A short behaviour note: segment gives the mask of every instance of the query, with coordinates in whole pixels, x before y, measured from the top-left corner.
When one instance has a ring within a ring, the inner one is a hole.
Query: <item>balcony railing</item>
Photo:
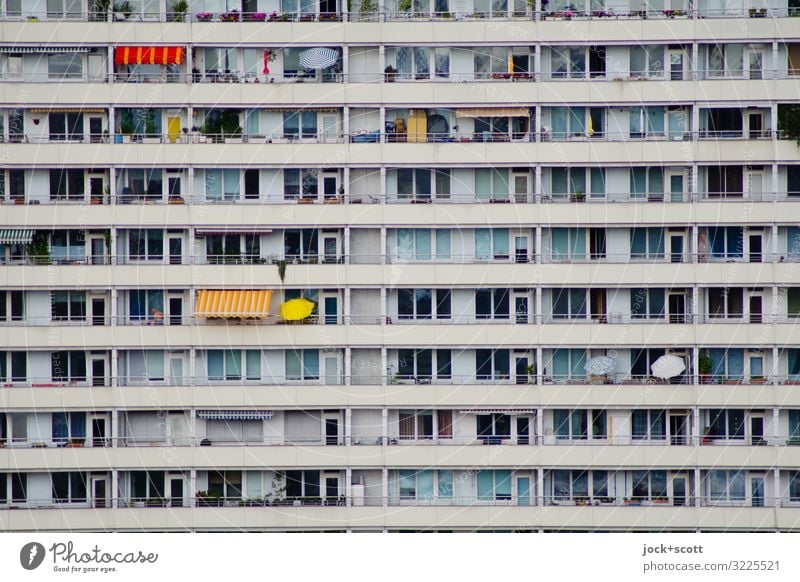
[[[800,446],[800,438],[794,435],[785,435],[726,437],[717,435],[670,435],[659,438],[641,437],[622,435],[612,437],[587,435],[579,436],[564,436],[551,434],[546,436],[524,435],[456,435],[447,437],[434,435],[409,437],[396,434],[386,436],[364,435],[317,435],[223,437],[196,436],[192,437],[173,437],[159,436],[87,437],[39,440],[28,438],[0,439],[0,449],[106,448],[121,447],[159,447],[172,448],[195,447],[266,447],[371,446],[442,446],[446,447],[459,446],[531,446],[632,447],[669,447],[728,446],[733,447],[768,446],[773,447]],[[544,431],[551,431],[554,427],[546,427]]]
[[[77,21],[137,23],[164,22],[194,24],[228,23],[331,22],[347,21],[358,22],[416,22],[435,21],[452,22],[489,20],[494,21],[566,20],[643,20],[715,18],[780,18],[797,16],[797,8],[776,7],[747,9],[740,6],[716,9],[634,10],[621,9],[583,10],[568,8],[560,11],[541,9],[540,4],[523,10],[510,9],[483,11],[411,11],[375,10],[363,13],[303,11],[269,12],[244,12],[236,10],[221,12],[186,12],[134,10],[130,12],[80,10],[70,11],[55,10],[51,11],[25,9],[19,12],[7,11],[0,15],[0,20],[11,22],[73,22]]]
[[[723,499],[706,496],[677,495],[637,497],[620,494],[593,496],[571,495],[557,496],[550,494],[545,496],[509,494],[494,494],[490,497],[470,496],[428,496],[424,494],[385,497],[379,496],[313,496],[293,497],[268,495],[264,497],[248,498],[240,496],[222,496],[205,493],[196,497],[167,497],[145,498],[128,497],[114,498],[74,498],[55,501],[51,498],[40,498],[10,499],[0,505],[0,510],[24,508],[32,510],[127,509],[155,510],[167,508],[171,511],[181,508],[241,509],[276,508],[283,513],[289,508],[302,508],[349,507],[351,511],[364,507],[501,507],[518,506],[529,507],[554,506],[606,508],[624,512],[628,508],[645,508],[649,511],[665,510],[689,512],[702,508],[710,510],[717,508],[750,508],[771,511],[780,507],[800,507],[800,498],[747,496],[743,498]]]

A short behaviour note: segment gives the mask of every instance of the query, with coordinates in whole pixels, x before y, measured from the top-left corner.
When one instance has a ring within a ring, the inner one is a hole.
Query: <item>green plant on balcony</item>
[[[49,242],[47,233],[43,231],[36,231],[27,247],[27,254],[30,260],[35,264],[51,264]]]
[[[172,4],[170,11],[171,13],[170,18],[172,22],[184,22],[186,14],[188,11],[188,2],[185,0],[178,0]]]
[[[712,360],[710,356],[706,350],[701,350],[698,356],[698,371],[701,376],[708,376],[712,373],[713,364]]]
[[[398,11],[401,12],[410,12],[412,8],[412,0],[399,0],[398,5]]]
[[[278,272],[279,277],[282,283],[284,282],[285,278],[286,270],[288,262],[284,258],[276,261]]]
[[[114,12],[118,15],[122,15],[126,19],[130,18],[134,11],[134,8],[129,0],[125,0],[114,4]]]
[[[359,12],[360,14],[367,15],[375,14],[378,10],[378,6],[376,0],[362,0],[360,5]]]
[[[780,104],[778,107],[778,127],[780,138],[795,140],[800,147],[800,104]]]

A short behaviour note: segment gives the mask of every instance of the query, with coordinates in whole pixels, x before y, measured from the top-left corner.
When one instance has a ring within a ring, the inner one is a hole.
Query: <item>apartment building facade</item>
[[[795,531],[800,529],[800,158],[795,127],[800,61],[800,9],[793,1],[553,0],[352,0],[200,0],[179,11],[172,0],[140,0],[112,5],[94,0],[3,0],[0,15],[0,343],[0,530],[13,531]],[[309,313],[294,319],[284,308],[288,301],[308,305]]]

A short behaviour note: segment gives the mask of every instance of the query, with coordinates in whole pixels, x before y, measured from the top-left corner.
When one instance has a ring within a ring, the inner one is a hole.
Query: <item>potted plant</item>
[[[701,350],[698,356],[698,371],[700,378],[700,383],[709,384],[709,378],[711,374],[713,363],[707,351],[705,350]]]
[[[133,6],[128,0],[124,0],[124,1],[114,4],[114,8],[115,18],[118,20],[126,20],[133,14],[134,10]]]
[[[257,12],[253,13],[244,13],[244,21],[259,22],[265,22],[267,15],[263,12]]]
[[[234,9],[219,15],[219,20],[222,22],[238,22],[240,18],[240,14],[238,10]]]
[[[200,12],[196,14],[196,16],[197,20],[201,22],[207,22],[211,21],[213,17],[213,13],[209,12]]]
[[[169,16],[170,21],[175,22],[184,22],[186,14],[188,10],[188,2],[185,0],[178,0],[172,4],[171,9]]]
[[[92,9],[90,16],[93,21],[103,21],[107,20],[112,7],[112,0],[95,0],[93,4]]]
[[[27,251],[27,255],[33,264],[51,264],[48,234],[44,231],[36,231],[33,236],[31,242],[28,246]]]
[[[578,191],[571,195],[572,201],[577,202],[584,202],[586,197],[584,192],[580,191]]]
[[[526,371],[528,375],[528,384],[536,384],[536,378],[537,372],[535,363],[527,366]]]
[[[203,507],[219,507],[221,504],[221,498],[219,494],[214,492],[202,491],[198,491],[196,495],[198,506]]]
[[[398,5],[398,12],[405,13],[409,13],[412,8],[412,0],[399,0]]]
[[[387,83],[394,82],[397,76],[397,70],[390,65],[384,69],[385,76],[385,80]]]

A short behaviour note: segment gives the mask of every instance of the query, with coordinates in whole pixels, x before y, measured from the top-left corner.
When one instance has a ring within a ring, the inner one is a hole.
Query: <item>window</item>
[[[586,121],[586,108],[582,107],[559,107],[550,109],[551,133],[551,137],[556,140],[571,137],[583,137],[587,136]]]
[[[630,301],[631,315],[632,319],[664,319],[666,315],[665,302],[665,289],[653,288],[637,288],[630,290]]]
[[[586,230],[582,228],[551,228],[551,259],[556,262],[586,259]]]
[[[208,493],[213,496],[217,496],[223,499],[241,499],[242,495],[242,471],[208,471]],[[287,491],[288,493],[289,481],[287,476]]]
[[[800,471],[794,471],[789,473],[789,501],[796,502],[800,501]],[[2,479],[1,475],[0,479]]]
[[[26,180],[25,170],[7,170],[8,178],[8,196],[9,200],[25,200]],[[6,195],[6,172],[0,169],[0,199],[5,199]]]
[[[664,188],[664,183],[663,168],[659,167],[640,168],[631,168],[630,175],[630,192],[632,198],[663,200]]]
[[[242,380],[242,355],[241,350],[226,350],[210,349],[207,354],[207,360],[208,378],[210,381],[237,380]]]
[[[162,177],[163,173],[161,168],[150,168],[146,169],[128,169],[123,172],[121,172],[117,188],[123,202],[131,202],[137,199],[161,199],[163,195],[163,181]]]
[[[130,380],[137,383],[160,382],[164,380],[164,361],[165,359],[163,350],[130,350],[128,354],[129,369],[128,372]]]
[[[306,199],[316,199],[318,195],[318,171],[315,169],[287,169],[283,171],[284,187],[284,199],[289,200],[295,200],[299,198]]]
[[[800,256],[800,228],[796,227],[789,227],[787,230],[787,253],[792,261],[796,261]]]
[[[511,488],[512,482],[510,470],[482,470],[477,472],[477,491],[479,500],[494,500],[498,501],[505,500],[511,500]]]
[[[396,170],[397,196],[399,200],[430,200],[434,195],[438,199],[448,199],[450,196],[451,178],[449,170],[436,170],[421,168],[415,169],[400,169]]]
[[[15,503],[23,503],[27,501],[27,474],[23,473],[14,473],[8,474],[4,473],[0,473],[0,504]],[[11,490],[11,498],[7,495]]]
[[[640,139],[648,137],[664,137],[665,133],[665,109],[662,105],[657,107],[635,107],[630,109],[629,128],[629,134],[631,139]]]
[[[584,78],[586,75],[586,47],[573,48],[565,47],[551,47],[551,77],[555,79],[574,78]]]
[[[499,444],[504,439],[509,439],[511,436],[511,415],[496,413],[495,414],[477,415],[476,418],[478,439],[490,443]]]
[[[793,197],[800,196],[800,165],[794,165],[790,166],[787,166],[787,196]]]
[[[283,112],[283,136],[288,139],[309,138],[316,138],[318,133],[317,118],[317,111],[299,111],[297,112]]]
[[[664,257],[664,232],[662,228],[632,228],[630,232],[631,234],[631,251],[630,255],[632,259],[658,259]]]
[[[733,470],[709,470],[707,479],[708,489],[708,494],[711,500],[718,501],[736,501],[745,499],[745,472]]]
[[[730,409],[711,409],[707,411],[705,436],[714,439],[726,439],[742,440],[745,436],[745,414],[744,410]]]
[[[397,256],[399,260],[431,260],[434,256],[438,259],[449,259],[451,250],[451,230],[412,229],[402,228],[397,230]]]
[[[129,293],[129,299],[128,303],[130,320],[136,322],[153,320],[154,311],[164,313],[164,308],[163,291],[159,290],[131,290]]]
[[[510,378],[510,350],[506,349],[475,349],[476,367],[476,376],[477,380],[501,380]]]
[[[87,474],[82,472],[56,472],[52,474],[52,498],[55,503],[67,503],[86,502],[87,498]]]
[[[398,289],[398,316],[400,320],[429,319],[451,319],[451,291],[444,289]]]
[[[434,435],[433,422],[433,412],[430,410],[399,410],[399,438],[402,440],[412,440],[421,439],[428,440],[432,439]]]
[[[14,351],[10,352],[0,351],[0,381],[5,382],[23,382],[27,380],[27,356],[26,352],[20,351]]]
[[[510,258],[509,243],[509,229],[505,228],[496,228],[492,229],[480,228],[475,230],[475,258],[478,260],[507,260]]]
[[[551,193],[554,199],[562,199],[569,198],[574,200],[581,195],[585,194],[587,190],[586,185],[587,168],[575,167],[570,168],[551,168]],[[591,189],[593,194],[600,194],[604,193],[604,178],[601,171],[597,169],[591,169],[592,186]]]
[[[657,348],[649,348],[647,349],[633,350],[631,356],[632,359],[631,372],[632,377],[642,377],[649,378],[651,375],[651,366],[657,359],[665,354],[665,350]]]
[[[651,471],[631,471],[631,498],[640,500],[667,499],[667,476],[666,471],[655,470]]]
[[[53,321],[86,321],[86,295],[84,291],[53,291],[51,294],[51,317]]]
[[[52,414],[51,420],[52,428],[52,440],[58,446],[63,446],[71,439],[85,440],[86,436],[86,412],[57,412]]]
[[[145,501],[149,499],[159,499],[165,497],[165,480],[164,471],[131,471],[130,476],[130,493],[131,501]],[[209,476],[209,490],[211,480]]]
[[[590,496],[594,498],[608,498],[608,472],[601,470],[588,471],[574,470],[553,470],[551,481],[553,499],[588,499]]]
[[[430,78],[431,69],[430,62],[434,49],[423,47],[398,47],[395,49],[396,55],[396,63],[397,75],[399,79],[410,80],[410,79],[425,80]],[[445,54],[440,53],[440,58],[444,58]]]
[[[800,287],[787,288],[787,309],[788,317],[792,318],[796,318],[800,317]],[[0,305],[2,305],[2,301],[0,298]]]
[[[162,230],[150,229],[136,229],[128,231],[128,241],[129,259],[134,260],[163,260],[164,234]]]
[[[666,437],[666,412],[663,410],[655,410],[637,409],[632,412],[631,422],[632,426],[631,432],[633,440],[664,440]]]
[[[629,50],[630,52],[630,73],[632,77],[661,77],[664,73],[664,46],[631,46]]]
[[[206,199],[210,201],[214,201],[227,200],[225,201],[238,200],[240,197],[240,177],[238,169],[205,169],[205,189]]]
[[[52,381],[57,382],[78,382],[86,380],[86,354],[82,351],[56,351],[51,354],[51,363]]]
[[[488,79],[500,76],[507,76],[509,73],[509,61],[511,49],[508,47],[481,47],[473,49],[475,79]]]
[[[709,198],[727,198],[732,197],[741,198],[744,194],[744,170],[742,166],[711,166],[706,168],[707,182],[707,193]]]
[[[743,317],[744,311],[744,288],[721,288],[713,287],[707,289],[708,303],[708,316],[711,318],[739,318]]]
[[[319,350],[313,349],[305,349],[301,350],[285,350],[285,368],[287,380],[318,380],[320,376],[319,367]]]
[[[709,77],[721,77],[725,76],[740,77],[744,75],[743,61],[744,45],[740,44],[714,44],[708,47],[707,52],[708,58],[707,69]]]
[[[215,234],[206,236],[206,254],[209,264],[237,264],[257,262],[260,256],[260,234],[246,234],[234,233],[232,234]],[[244,245],[244,253],[241,251]]]
[[[743,227],[708,227],[706,237],[707,241],[700,240],[701,253],[704,246],[709,250],[712,258],[743,258]]]
[[[570,409],[554,409],[553,414],[554,432],[557,440],[574,440],[603,439],[607,438],[607,415],[605,410]]]
[[[431,470],[400,470],[398,476],[399,494],[401,500],[411,500],[418,499],[429,500],[434,498],[434,477],[435,471]]]
[[[711,348],[706,351],[711,360],[712,364],[712,369],[711,374],[718,379],[742,380],[744,370],[744,350],[740,348],[730,348],[726,349],[718,348]]]
[[[79,262],[86,258],[85,245],[85,236],[83,232],[75,230],[58,230],[51,233],[51,256],[54,262],[60,263],[69,262]]]
[[[290,499],[303,497],[310,498],[320,498],[320,471],[316,470],[307,470],[303,471],[293,470],[291,471],[286,471],[286,496]]]
[[[318,256],[318,245],[319,233],[317,229],[287,229],[284,234],[284,255],[287,260],[304,261],[315,260]]]
[[[496,200],[508,200],[510,191],[509,186],[509,178],[508,169],[502,168],[494,168],[492,169],[478,169],[474,171],[475,187],[475,197],[477,201]]]
[[[0,291],[0,321],[19,321],[25,318],[25,294],[21,291]]]
[[[553,381],[557,383],[572,380],[585,380],[586,376],[586,351],[581,349],[557,349],[552,351],[550,366]]]
[[[84,170],[80,169],[73,170],[55,169],[51,169],[49,173],[50,181],[50,199],[54,201],[73,200],[83,200],[85,192]]]
[[[507,320],[510,316],[509,289],[477,289],[475,295],[476,319],[496,319]]]
[[[77,141],[82,141],[84,133],[83,128],[84,124],[83,119],[83,115],[79,113],[50,113],[48,116],[49,130],[49,139],[52,141],[62,141],[66,140]],[[51,169],[51,176],[53,171]]]
[[[586,289],[552,289],[553,305],[553,319],[585,319],[587,316],[586,310],[587,304],[587,296]]]
[[[260,196],[260,170],[248,169],[244,171],[244,189],[245,199],[258,199]]]
[[[428,383],[433,378],[441,380],[452,378],[452,367],[451,350],[447,349],[400,349],[397,354],[398,360],[397,377],[404,379],[412,379],[419,383]]]
[[[48,76],[50,80],[57,80],[82,79],[82,53],[61,53],[59,54],[53,54],[48,56]]]

